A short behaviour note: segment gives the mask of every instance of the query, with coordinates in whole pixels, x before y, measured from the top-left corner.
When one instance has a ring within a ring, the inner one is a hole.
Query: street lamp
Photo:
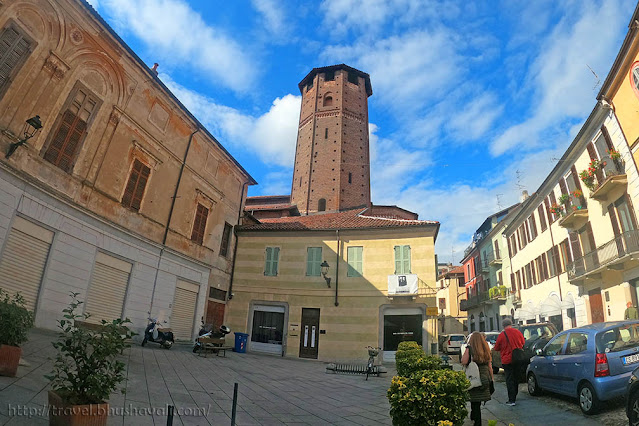
[[[327,285],[330,289],[331,285],[331,278],[326,276],[328,272],[330,267],[328,263],[324,260],[321,264],[320,266],[321,268],[321,273],[326,282]]]
[[[5,158],[9,158],[15,151],[19,146],[23,145],[39,131],[42,127],[39,115],[33,117],[26,120],[23,130],[23,138],[16,142],[11,144],[8,151],[5,156]]]

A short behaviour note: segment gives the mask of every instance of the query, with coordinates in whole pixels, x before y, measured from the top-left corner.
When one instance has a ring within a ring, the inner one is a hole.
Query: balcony
[[[460,311],[467,311],[470,309],[477,307],[488,300],[488,292],[483,292],[476,295],[474,295],[465,300],[460,301]]]
[[[492,266],[497,266],[502,264],[502,260],[499,253],[498,253],[494,255],[493,258],[489,260],[489,265]]]
[[[619,235],[596,249],[573,261],[568,263],[567,267],[568,277],[570,281],[575,281],[594,276],[604,270],[609,269],[620,270],[624,269],[624,262],[634,260],[633,255],[639,254],[639,230],[633,230]]]
[[[588,208],[583,208],[581,209],[574,210],[559,220],[559,226],[566,228],[573,229],[577,229],[584,225],[588,220]]]
[[[621,174],[617,175],[612,175],[606,178],[589,196],[594,199],[605,203],[608,199],[609,194],[613,193],[617,189],[625,190],[627,186],[628,180],[626,174]]]
[[[488,293],[489,298],[486,303],[502,303],[506,301],[509,293],[509,289],[505,286],[497,285],[490,288]]]

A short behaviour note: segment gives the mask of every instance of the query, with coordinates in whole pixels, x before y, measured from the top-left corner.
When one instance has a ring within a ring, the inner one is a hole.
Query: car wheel
[[[599,407],[599,401],[594,390],[594,389],[590,383],[584,383],[579,387],[578,394],[579,404],[581,409],[584,414],[589,415],[593,414],[597,412]]]
[[[635,391],[630,397],[628,405],[630,408],[628,412],[628,417],[630,426],[639,426],[639,392]]]
[[[541,394],[541,389],[539,386],[535,376],[532,372],[528,375],[527,382],[527,386],[529,394],[533,396],[537,396]]]
[[[493,371],[494,374],[498,374],[500,369],[499,367],[492,367]]]

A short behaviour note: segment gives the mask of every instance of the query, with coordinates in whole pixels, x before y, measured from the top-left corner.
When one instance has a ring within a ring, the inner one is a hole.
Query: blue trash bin
[[[238,353],[246,353],[246,348],[249,334],[237,332],[235,332],[235,346],[234,351]]]

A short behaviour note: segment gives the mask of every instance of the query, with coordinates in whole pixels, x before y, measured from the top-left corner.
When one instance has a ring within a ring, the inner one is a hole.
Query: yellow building
[[[464,277],[463,266],[451,267],[441,273],[438,279],[436,295],[439,313],[439,328],[438,332],[441,334],[460,333],[467,331],[467,317],[466,312],[460,310],[460,302],[466,299],[466,291],[464,285]]]
[[[437,342],[435,297],[436,265],[434,246],[440,223],[432,221],[399,219],[375,215],[370,208],[364,207],[345,211],[303,216],[263,219],[259,223],[240,226],[237,231],[238,242],[236,263],[233,274],[231,300],[227,306],[226,321],[233,331],[249,333],[248,350],[279,354],[283,356],[342,361],[367,358],[367,345],[382,347],[385,360],[393,359],[398,343],[405,340],[419,341],[426,348]]]

